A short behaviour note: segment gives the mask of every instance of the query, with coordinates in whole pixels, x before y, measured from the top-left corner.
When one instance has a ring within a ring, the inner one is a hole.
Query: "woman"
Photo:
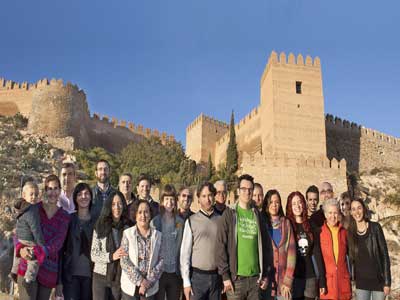
[[[74,205],[76,212],[71,215],[71,221],[66,241],[64,245],[62,269],[63,295],[65,300],[87,300],[91,299],[92,292],[91,288],[92,284],[92,264],[90,254],[91,244],[94,224],[94,220],[91,216],[90,212],[92,201],[92,191],[89,185],[85,183],[78,183],[75,188],[72,195]]]
[[[151,210],[149,202],[145,200],[139,200],[134,203],[134,210],[136,221],[136,225],[124,231],[121,246],[128,255],[121,257],[121,263],[122,271],[121,280],[122,298],[125,300],[140,300],[145,299],[152,300],[157,292],[159,286],[158,282],[161,276],[163,269],[163,260],[161,257],[161,233],[150,226],[151,214]]]
[[[162,192],[160,200],[160,215],[158,215],[153,219],[151,223],[156,229],[162,233],[161,255],[164,260],[164,270],[159,281],[159,290],[156,296],[156,300],[174,300],[180,298],[182,289],[182,280],[180,276],[180,268],[179,264],[180,260],[180,250],[183,233],[184,220],[177,215],[177,197],[175,189],[172,185],[166,185]]]
[[[27,261],[35,258],[30,247],[24,247],[18,242],[16,246],[16,253],[21,256],[18,271],[18,279],[19,299],[24,300],[48,300],[52,289],[56,287],[58,274],[59,258],[59,253],[65,240],[67,234],[70,217],[66,211],[56,205],[61,192],[61,186],[59,178],[55,175],[50,175],[45,179],[44,186],[44,200],[38,204],[39,208],[39,215],[43,237],[45,242],[44,250],[47,254],[42,264],[40,265],[36,281],[27,286],[23,281],[27,266]],[[57,287],[56,294],[61,296],[62,292],[61,287]]]
[[[320,299],[341,300],[346,300],[351,299],[351,295],[350,276],[348,271],[346,258],[347,252],[347,232],[339,222],[339,215],[340,213],[337,201],[336,199],[327,199],[323,205],[323,209],[326,220],[321,228],[320,237],[320,243],[325,269],[325,275],[322,271],[321,275],[322,287],[326,287],[326,289],[322,288],[320,292]]]
[[[314,300],[319,294],[317,278],[317,274],[324,272],[322,256],[319,241],[319,234],[315,234],[311,227],[307,217],[306,201],[303,195],[298,191],[291,193],[288,197],[286,209],[287,218],[290,220],[293,227],[297,250],[297,255],[292,294],[293,300],[298,300],[302,299],[307,300]]]
[[[272,272],[273,278],[270,279],[272,285],[271,296],[280,299],[291,299],[291,291],[296,260],[296,246],[294,234],[290,222],[284,215],[282,207],[280,193],[276,190],[269,190],[265,197],[263,207],[263,212],[267,219],[268,229],[271,238],[273,250],[273,259],[274,271]]]
[[[390,294],[391,277],[390,268],[390,261],[386,241],[380,224],[375,222],[369,221],[366,206],[362,199],[356,199],[351,202],[351,214],[352,218],[350,223],[348,240],[351,260],[354,267],[354,273],[356,288],[357,300],[383,300],[386,296]]]
[[[122,249],[121,244],[122,235],[124,230],[129,227],[130,222],[127,216],[127,206],[123,196],[119,191],[112,191],[104,203],[99,218],[96,223],[92,241],[91,254],[91,258],[94,264],[92,290],[93,294],[93,299],[100,300],[109,299],[116,300],[121,299],[120,278],[121,274],[120,259],[128,254]]]

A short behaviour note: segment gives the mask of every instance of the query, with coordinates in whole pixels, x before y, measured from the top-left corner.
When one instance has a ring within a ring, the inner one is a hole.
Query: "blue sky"
[[[295,0],[211,1],[177,0],[61,1],[3,1],[0,10],[0,76],[11,80],[35,82],[42,78],[60,78],[74,83],[86,91],[90,111],[112,116],[173,134],[185,144],[185,127],[201,112],[224,121],[229,121],[230,111],[234,108],[236,120],[240,119],[259,103],[259,80],[271,51],[320,56],[322,64],[326,114],[330,113],[391,135],[400,136],[399,105],[400,70],[399,1],[327,1]]]

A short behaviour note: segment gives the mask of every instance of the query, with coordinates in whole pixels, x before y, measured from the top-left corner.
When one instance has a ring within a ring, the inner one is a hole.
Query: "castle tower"
[[[62,80],[52,80],[49,82],[45,79],[39,82],[32,96],[32,109],[28,123],[28,130],[33,133],[43,134],[53,138],[64,138],[70,136],[75,138],[76,146],[84,147],[88,145],[88,136],[89,112],[87,103],[85,93],[76,86],[71,84],[63,85]]]
[[[215,153],[216,143],[221,137],[227,133],[229,129],[229,125],[223,122],[214,119],[203,114],[201,114],[186,128],[186,155],[197,162],[208,162],[209,153],[211,153],[212,160],[215,165]]]
[[[303,57],[300,53],[296,58],[292,53],[287,57],[283,52],[279,56],[273,51],[270,56],[268,62],[261,79],[260,85],[261,135],[263,154],[284,153],[295,156],[303,155],[307,157],[311,156],[326,157],[326,144],[324,110],[324,103],[320,62],[318,56],[313,60],[308,55],[304,61]]]

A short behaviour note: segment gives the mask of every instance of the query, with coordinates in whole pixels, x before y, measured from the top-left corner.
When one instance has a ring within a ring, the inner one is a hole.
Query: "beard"
[[[99,176],[101,177],[97,177],[98,182],[99,182],[103,184],[108,183],[109,179],[109,177],[105,176]]]

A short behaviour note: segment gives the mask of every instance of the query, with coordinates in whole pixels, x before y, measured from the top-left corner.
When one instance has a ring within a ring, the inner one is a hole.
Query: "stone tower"
[[[261,123],[260,130],[263,154],[286,153],[290,156],[321,157],[326,157],[326,143],[324,109],[324,103],[320,62],[318,56],[313,60],[308,55],[304,61],[303,57],[300,53],[296,58],[291,52],[287,58],[283,52],[279,56],[273,51],[270,56],[260,82],[260,101]]]
[[[76,86],[68,83],[65,86],[62,81],[53,79],[49,82],[45,79],[37,83],[37,88],[33,91],[32,100],[32,108],[28,123],[28,130],[31,132],[49,136],[55,138],[59,138],[74,137],[76,146],[81,147],[87,147],[89,142],[88,133],[88,126],[90,117],[87,103],[85,93]]]
[[[210,153],[212,157],[212,161],[215,162],[215,150],[217,141],[229,131],[229,125],[223,122],[214,119],[203,114],[201,114],[186,128],[186,154],[192,159],[198,162],[206,162]]]

